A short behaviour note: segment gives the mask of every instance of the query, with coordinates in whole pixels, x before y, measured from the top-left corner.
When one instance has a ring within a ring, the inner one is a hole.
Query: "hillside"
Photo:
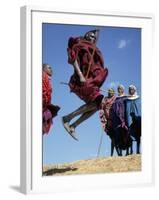
[[[141,155],[128,155],[130,156],[116,157],[103,157],[91,159],[77,161],[75,162],[62,164],[54,165],[48,165],[43,167],[43,174],[44,176],[57,175],[69,175],[82,174],[101,173],[120,172],[140,171],[141,169]]]

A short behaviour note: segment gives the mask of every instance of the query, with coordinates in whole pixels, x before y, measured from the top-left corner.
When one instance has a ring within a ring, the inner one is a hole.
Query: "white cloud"
[[[121,49],[126,47],[128,43],[129,42],[123,39],[121,40],[120,40],[118,44],[118,48]]]

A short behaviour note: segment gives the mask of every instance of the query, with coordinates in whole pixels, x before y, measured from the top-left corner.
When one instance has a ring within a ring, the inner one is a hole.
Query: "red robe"
[[[43,71],[42,74],[42,93],[43,109],[43,123],[42,130],[43,134],[48,134],[51,127],[53,123],[52,116],[52,114],[48,108],[47,108],[51,103],[52,87],[50,82],[49,77],[47,73]]]
[[[76,95],[87,103],[96,100],[97,97],[101,96],[100,89],[100,88],[104,82],[108,74],[108,69],[104,67],[104,62],[100,51],[98,48],[88,41],[82,38],[72,38],[72,37],[69,39],[67,53],[68,51],[68,63],[73,64],[76,59],[85,78],[90,64],[90,70],[86,81],[83,85],[81,83],[78,76],[76,72],[71,76],[69,84],[71,92],[74,92]],[[94,47],[95,49],[94,54],[92,58],[92,54]]]
[[[107,133],[108,135],[110,130],[111,131],[113,127],[112,120],[110,116],[110,111],[111,113],[112,106],[114,103],[116,99],[116,97],[115,96],[108,98],[109,97],[105,97],[102,102],[101,104],[101,108],[100,113],[99,112],[101,122],[104,129]]]
[[[47,73],[43,71],[42,74],[42,91],[43,105],[43,109],[45,110],[47,106],[47,105],[51,104],[52,87],[51,83],[50,82],[49,77]]]
[[[53,118],[51,113],[49,109],[45,109],[45,111],[43,113],[43,123],[42,130],[43,134],[48,134],[53,123],[53,119],[52,121]]]

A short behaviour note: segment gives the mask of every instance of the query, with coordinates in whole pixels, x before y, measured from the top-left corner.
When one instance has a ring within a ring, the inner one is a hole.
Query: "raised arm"
[[[82,83],[86,82],[85,76],[84,78],[82,71],[81,73],[81,71],[78,63],[76,59],[73,63],[73,66],[75,70],[79,77],[81,83],[82,81]]]

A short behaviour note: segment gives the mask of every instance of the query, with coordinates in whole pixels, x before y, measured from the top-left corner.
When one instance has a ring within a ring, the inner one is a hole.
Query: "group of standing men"
[[[136,137],[138,140],[141,136],[141,117],[139,113],[138,103],[137,102],[139,98],[136,88],[134,85],[130,85],[128,89],[128,95],[125,94],[125,89],[123,85],[119,85],[117,89],[118,92],[117,97],[113,88],[108,89],[108,96],[104,97],[104,98],[101,104],[100,117],[102,125],[104,130],[109,136],[113,141],[115,146],[120,148],[122,149],[126,149],[129,145],[131,137],[133,137],[136,141]],[[137,153],[139,153],[139,148],[138,146]]]

